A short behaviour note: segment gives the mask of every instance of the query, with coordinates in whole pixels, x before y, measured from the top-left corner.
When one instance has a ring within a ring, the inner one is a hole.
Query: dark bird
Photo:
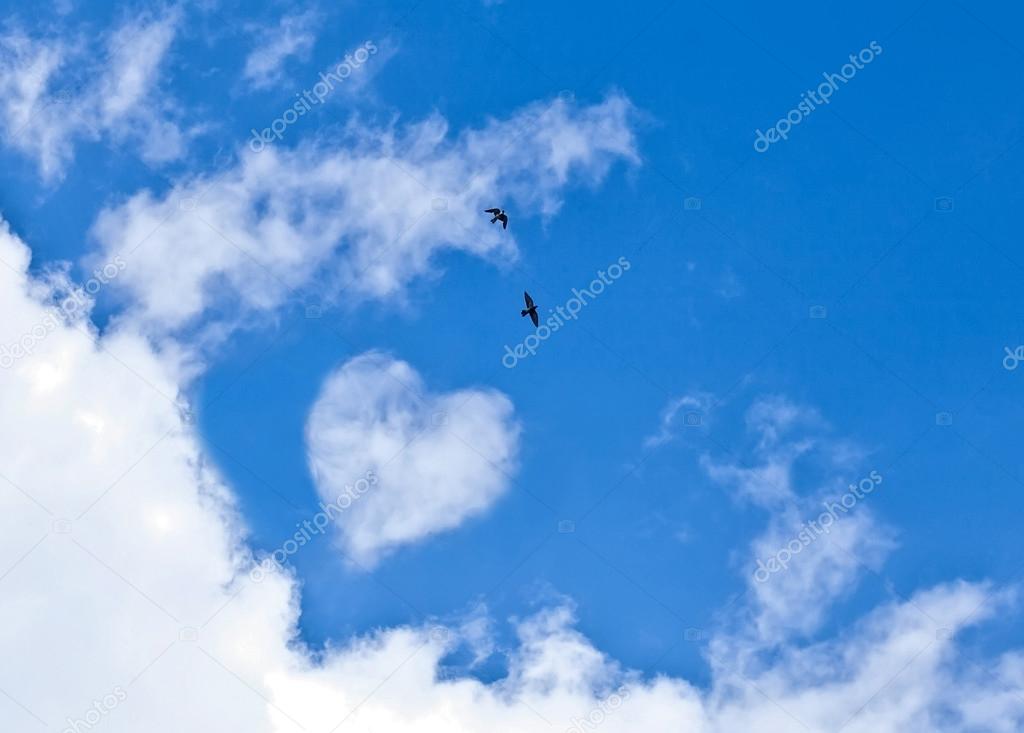
[[[527,307],[521,311],[521,316],[529,315],[535,327],[539,327],[539,318],[536,305],[529,293],[524,291],[524,295],[525,303]]]
[[[503,229],[507,229],[508,223],[508,216],[504,210],[498,208],[486,209],[485,212],[494,215],[490,223],[494,223],[497,221],[502,221]]]

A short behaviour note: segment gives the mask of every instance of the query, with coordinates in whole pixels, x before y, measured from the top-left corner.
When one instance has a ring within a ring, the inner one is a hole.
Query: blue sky
[[[516,668],[523,619],[553,607],[572,609],[572,629],[638,679],[681,678],[714,698],[732,650],[746,649],[760,660],[752,679],[797,650],[842,643],[871,614],[926,605],[929,589],[977,588],[990,620],[957,628],[958,651],[935,661],[954,679],[1007,692],[982,713],[950,708],[941,692],[920,710],[859,714],[866,687],[851,692],[850,710],[783,704],[807,730],[838,730],[833,717],[886,730],[927,716],[935,730],[997,730],[995,720],[1022,722],[1018,649],[1024,638],[1011,597],[1019,578],[1022,466],[1016,427],[1021,378],[1002,358],[1024,341],[1017,288],[1024,266],[1017,242],[1021,103],[1014,84],[1024,49],[1018,8],[939,2],[778,5],[667,3],[408,2],[105,4],[5,8],[2,84],[9,99],[24,92],[47,49],[63,59],[41,83],[38,101],[4,105],[2,217],[32,253],[27,277],[41,284],[62,260],[78,283],[166,213],[174,222],[126,256],[125,275],[99,291],[84,331],[110,348],[112,380],[155,382],[147,364],[161,364],[174,400],[194,412],[190,448],[237,504],[225,531],[254,563],[283,544],[326,496],[311,468],[309,417],[331,379],[341,379],[329,464],[354,467],[430,411],[431,396],[473,389],[465,424],[384,479],[365,506],[435,524],[390,546],[356,550],[356,531],[378,532],[370,511],[288,557],[286,577],[301,614],[283,637],[319,653],[383,631],[490,618],[487,651],[473,661],[472,639],[438,652],[439,668],[496,685]],[[769,591],[750,580],[759,556],[873,470],[885,480],[851,512],[849,547],[830,555],[815,541]],[[518,313],[525,288],[545,311],[566,302],[622,256],[631,267],[531,356],[506,369],[500,357],[533,331]],[[354,76],[287,128],[266,154],[248,149],[250,130],[266,128],[326,71],[369,40],[377,50]],[[762,154],[753,142],[872,41],[883,50]],[[115,109],[103,100],[126,92],[130,76],[103,83],[121,48],[144,36],[153,42],[124,63],[145,70],[144,51],[154,52],[146,89]],[[422,379],[422,391],[345,375],[368,351]],[[246,63],[288,34],[299,39],[259,74],[245,75]],[[9,694],[49,725],[75,713],[44,714],[45,698],[21,687]],[[101,476],[131,471],[148,453],[124,449]],[[509,231],[488,228],[483,203],[509,209]],[[786,726],[750,705],[733,721]],[[452,512],[428,509],[450,490],[467,508]],[[524,110],[549,114],[519,135]],[[509,452],[502,459],[473,445],[475,436]],[[407,236],[390,229],[423,208]],[[992,668],[993,680],[978,682],[976,667]],[[768,483],[743,471],[772,471]]]

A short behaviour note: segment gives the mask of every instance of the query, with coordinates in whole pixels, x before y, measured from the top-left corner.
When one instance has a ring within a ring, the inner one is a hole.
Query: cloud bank
[[[285,572],[249,582],[253,558],[230,491],[204,454],[194,429],[183,417],[177,369],[125,322],[100,336],[85,319],[53,329],[32,354],[0,372],[0,404],[7,419],[0,423],[0,614],[0,653],[13,663],[0,666],[0,727],[7,731],[62,730],[84,721],[100,721],[104,731],[250,730],[259,733],[305,731],[534,731],[599,729],[613,733],[642,729],[724,733],[737,730],[862,732],[1016,730],[1024,723],[1024,658],[1016,650],[985,658],[977,668],[958,652],[958,633],[1014,608],[1013,594],[982,582],[952,581],[883,603],[837,635],[809,640],[829,604],[856,581],[819,542],[799,558],[822,572],[796,571],[786,594],[758,595],[712,636],[706,650],[713,681],[706,687],[664,675],[646,676],[622,667],[576,630],[572,604],[556,604],[516,623],[519,643],[507,653],[508,675],[492,683],[440,672],[446,655],[462,642],[480,645],[481,629],[442,632],[431,624],[382,629],[315,651],[297,641],[298,581]],[[391,445],[453,396],[425,395],[427,406],[402,395],[385,374],[366,373],[369,360],[416,384],[411,367],[379,354],[349,362],[325,384],[329,449],[339,425],[342,444]],[[0,340],[6,344],[41,320],[51,296],[48,284],[28,277],[29,250],[4,227],[0,234]],[[791,437],[782,430],[789,410],[754,409],[751,429],[771,438],[748,459],[753,462],[783,461],[806,436]],[[347,390],[355,385],[376,395],[366,416],[353,417]],[[440,475],[447,452],[423,453],[415,475]],[[493,425],[507,425],[508,401],[491,393]],[[814,586],[839,571],[839,586],[821,594]],[[876,527],[864,518],[851,535],[873,537]],[[370,439],[351,437],[354,423],[372,426]],[[805,614],[814,620],[798,627],[780,620]],[[341,387],[337,403],[330,389],[337,379]],[[794,491],[790,483],[770,495]]]

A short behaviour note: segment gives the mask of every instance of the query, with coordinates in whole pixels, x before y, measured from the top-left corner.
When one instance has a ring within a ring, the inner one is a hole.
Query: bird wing
[[[485,210],[485,212],[491,214],[496,215],[500,213],[500,209],[496,208],[491,208],[493,209],[489,209]]]
[[[533,309],[535,304],[534,301],[528,292],[524,291],[524,297],[527,309]]]
[[[532,309],[529,313],[534,326],[539,328],[539,318],[536,309]]]
[[[508,219],[507,215],[502,214],[498,216],[499,220],[502,222],[503,228],[503,229],[507,229],[508,223]]]

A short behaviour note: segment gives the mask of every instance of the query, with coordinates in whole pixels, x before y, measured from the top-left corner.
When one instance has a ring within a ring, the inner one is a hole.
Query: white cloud
[[[717,631],[707,651],[713,677],[705,687],[666,675],[642,676],[607,657],[576,629],[571,604],[559,604],[516,623],[519,642],[508,653],[509,675],[492,683],[440,674],[446,654],[460,642],[486,653],[487,631],[476,624],[455,628],[447,641],[428,625],[382,629],[312,651],[297,638],[300,583],[286,574],[271,574],[258,584],[247,579],[252,560],[230,490],[219,477],[179,407],[183,370],[124,321],[100,336],[87,322],[56,328],[29,357],[0,372],[0,594],[0,657],[18,663],[0,665],[0,730],[60,730],[88,716],[95,700],[120,687],[126,698],[99,718],[108,733],[240,730],[256,733],[414,731],[418,733],[569,730],[576,720],[600,713],[603,733],[652,730],[722,733],[740,730],[864,733],[1015,731],[1024,726],[1024,663],[1019,652],[988,655],[972,648],[977,667],[959,652],[958,633],[1015,610],[1013,594],[985,583],[950,582],[883,604],[834,635],[808,642],[788,627],[769,640],[742,627]],[[30,252],[4,228],[0,232],[0,344],[8,344],[43,317],[48,286],[26,276]],[[788,613],[810,613],[856,581],[851,574],[823,600],[805,589],[828,575],[815,571],[789,597]],[[785,451],[780,422],[754,410],[752,423],[774,431],[770,450]],[[756,599],[738,618],[772,618],[774,600]],[[607,714],[601,704],[624,684],[629,693],[623,704]],[[381,413],[410,421],[425,412],[391,409]],[[817,542],[802,557],[831,569],[836,560],[814,558]],[[856,533],[868,538],[876,532],[864,521]]]
[[[664,445],[672,441],[676,435],[677,419],[679,412],[685,409],[687,413],[695,416],[693,427],[699,424],[706,424],[708,417],[707,413],[714,403],[713,397],[707,393],[701,392],[671,399],[661,412],[659,429],[657,433],[647,437],[644,442],[644,448],[651,449]]]
[[[734,488],[737,497],[765,507],[781,506],[793,500],[792,478],[791,474],[793,461],[807,450],[806,444],[795,444],[754,465],[727,462],[719,463],[707,456],[702,457],[701,464],[710,477],[720,483]]]
[[[803,646],[791,645],[783,648],[772,662],[742,670],[716,669],[723,700],[729,701],[718,722],[721,730],[836,731],[847,733],[894,732],[902,730],[957,731],[972,730],[959,715],[965,700],[958,688],[958,680],[970,667],[958,663],[954,637],[959,632],[991,617],[1008,599],[983,585],[955,583],[922,591],[903,602],[890,602],[877,608],[839,637]],[[986,695],[985,707],[994,696]]]
[[[244,78],[250,82],[254,88],[263,89],[274,85],[281,81],[285,64],[292,56],[302,59],[307,59],[316,39],[314,28],[317,18],[315,13],[308,12],[284,16],[276,26],[260,28],[256,34],[257,47],[252,50],[246,59],[243,74]]]
[[[13,418],[0,424],[0,556],[3,560],[0,600],[0,654],[23,660],[19,670],[7,665],[0,672],[0,689],[48,723],[48,730],[62,730],[64,716],[82,717],[93,699],[120,685],[146,705],[123,704],[104,721],[107,730],[132,730],[152,719],[157,727],[190,726],[205,718],[215,729],[248,719],[256,729],[265,725],[263,710],[224,711],[222,700],[239,692],[222,671],[212,675],[203,670],[196,650],[176,645],[135,685],[128,682],[177,637],[181,626],[200,626],[224,601],[244,554],[230,495],[205,461],[176,404],[180,376],[173,365],[157,357],[146,342],[128,330],[110,334],[99,342],[92,328],[60,326],[38,343],[33,354],[0,371],[0,404]],[[0,301],[6,315],[0,326],[0,344],[9,344],[44,318],[45,290],[25,277],[29,253],[4,227],[0,235]],[[267,613],[253,615],[245,630],[210,641],[242,647],[247,634],[260,630],[276,635],[288,626],[290,589],[280,581],[250,591],[249,598],[277,599]],[[155,693],[161,684],[192,677],[211,697],[190,702],[191,711]],[[43,729],[24,708],[6,698],[0,704],[0,729],[22,731]],[[71,534],[61,532],[63,520],[70,520]],[[274,643],[262,647],[261,652],[274,655]]]
[[[734,491],[736,495],[770,512],[767,528],[750,543],[752,558],[743,568],[747,573],[749,605],[744,611],[744,632],[717,643],[721,655],[729,649],[744,660],[765,648],[775,648],[796,636],[804,636],[817,631],[836,601],[852,590],[865,571],[878,569],[895,546],[892,529],[879,525],[865,499],[848,509],[832,500],[849,465],[831,449],[833,441],[845,448],[846,444],[821,434],[824,424],[817,412],[776,395],[756,400],[747,411],[744,423],[757,440],[752,462],[735,457],[719,462],[705,455],[700,462],[710,478]],[[829,473],[823,485],[801,490],[795,484],[795,461],[816,451],[815,456],[821,455]],[[785,567],[765,569],[766,560],[786,553]],[[795,435],[796,428],[818,428],[816,435]],[[838,507],[827,517],[827,505]],[[739,667],[747,662],[734,660]]]
[[[495,121],[447,140],[447,123],[437,115],[403,128],[369,129],[350,123],[345,139],[304,144],[293,150],[268,148],[256,154],[246,148],[237,167],[224,172],[181,180],[161,198],[145,190],[101,214],[93,232],[101,244],[100,261],[120,252],[129,266],[118,282],[132,305],[131,316],[152,333],[174,332],[190,324],[212,305],[229,303],[240,320],[272,311],[299,289],[319,281],[318,294],[327,300],[340,293],[344,303],[370,298],[398,300],[409,281],[436,272],[435,256],[449,249],[498,260],[515,258],[515,234],[490,227],[481,209],[501,203],[523,217],[535,211],[548,216],[559,210],[563,188],[574,178],[596,184],[615,160],[637,160],[630,124],[631,104],[619,95],[598,104],[580,108],[561,100],[531,105],[507,120]]]
[[[823,421],[814,409],[795,404],[783,397],[775,395],[759,399],[749,409],[746,416],[747,428],[761,436],[760,445],[762,449],[775,445],[780,439],[794,429],[801,427],[823,427]]]
[[[98,100],[101,120],[104,125],[111,126],[131,113],[154,87],[159,68],[175,35],[177,18],[173,15],[153,20],[138,19],[116,30],[106,41],[109,69],[102,80]]]
[[[795,639],[805,638],[817,632],[838,600],[851,593],[864,573],[878,570],[896,546],[893,530],[879,523],[868,505],[869,493],[861,493],[861,501],[848,508],[837,502],[839,487],[849,483],[849,463],[844,450],[835,451],[833,443],[844,449],[849,445],[820,434],[824,424],[815,410],[776,395],[756,400],[745,414],[745,425],[758,439],[751,462],[732,456],[724,462],[701,456],[701,465],[712,479],[730,488],[736,496],[770,512],[766,529],[751,542],[751,559],[741,565],[746,578],[746,603],[738,613],[739,631],[716,639],[712,645],[716,664],[746,671],[763,652],[784,649]],[[796,460],[813,455],[822,459],[829,472],[824,484],[798,488]],[[797,428],[818,428],[818,434],[796,436]],[[885,480],[877,471],[878,482],[866,479],[874,487]],[[782,565],[766,564],[772,559]]]
[[[706,454],[701,459],[701,464],[711,478],[733,489],[737,497],[763,507],[777,509],[793,503],[797,495],[792,483],[793,463],[816,446],[820,440],[815,436],[806,436],[786,442],[781,440],[797,428],[820,427],[824,425],[814,410],[795,404],[780,396],[770,396],[755,401],[747,411],[745,419],[747,429],[759,440],[753,454],[754,461],[717,461]]]
[[[808,534],[810,543],[793,556],[786,569],[770,576],[764,582],[750,581],[749,585],[755,608],[752,628],[765,643],[775,644],[785,640],[793,633],[808,634],[817,630],[830,610],[833,602],[850,591],[866,570],[878,570],[884,559],[895,547],[891,531],[878,525],[869,508],[860,506],[848,516],[842,516],[821,536]],[[793,541],[799,543],[800,532],[806,522],[822,515],[822,506],[804,502],[771,519],[767,530],[750,544],[754,558],[769,558]],[[754,573],[751,565],[743,568]]]
[[[518,448],[519,429],[510,400],[501,393],[485,389],[470,389],[432,395],[409,364],[379,353],[368,353],[348,361],[327,378],[309,416],[306,433],[310,467],[323,500],[333,502],[369,470],[377,476],[379,482],[357,499],[338,518],[346,552],[362,566],[373,566],[381,557],[399,547],[454,528],[491,507],[507,491]]]
[[[61,178],[79,140],[99,140],[106,137],[115,142],[128,141],[138,146],[144,159],[155,164],[178,158],[184,153],[185,136],[174,120],[175,109],[159,91],[160,75],[180,20],[178,12],[172,11],[161,15],[140,14],[101,38],[73,40],[30,37],[15,30],[0,37],[0,120],[5,145],[35,157],[44,180],[52,181]]]

